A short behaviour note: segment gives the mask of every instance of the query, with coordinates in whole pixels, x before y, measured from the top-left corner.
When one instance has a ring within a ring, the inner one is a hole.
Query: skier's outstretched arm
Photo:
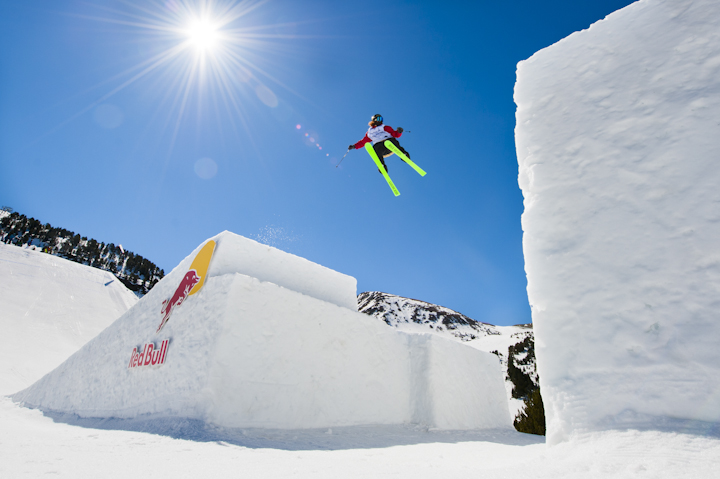
[[[401,137],[404,130],[400,127],[399,126],[397,130],[395,130],[391,127],[385,124],[384,129],[384,130],[392,136],[392,137],[397,138]]]
[[[358,142],[354,144],[351,144],[348,149],[350,150],[360,148],[364,146],[367,143],[371,141],[367,134],[366,134],[363,139]]]

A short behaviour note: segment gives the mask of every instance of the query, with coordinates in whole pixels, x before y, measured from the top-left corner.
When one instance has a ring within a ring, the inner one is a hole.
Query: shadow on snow
[[[120,430],[156,434],[178,439],[202,442],[214,442],[224,445],[233,445],[250,448],[267,448],[287,450],[334,450],[380,448],[427,443],[488,442],[508,445],[525,446],[546,442],[544,437],[516,432],[510,429],[499,429],[468,431],[440,431],[414,425],[396,425],[348,426],[317,429],[298,429],[294,430],[247,428],[224,428],[195,419],[173,417],[124,419],[114,418],[82,418],[77,415],[43,411],[43,414],[54,421],[80,427],[107,430]]]

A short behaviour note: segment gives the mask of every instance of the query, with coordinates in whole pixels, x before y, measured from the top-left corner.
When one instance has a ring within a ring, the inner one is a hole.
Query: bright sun
[[[204,52],[212,49],[217,45],[219,37],[218,28],[206,19],[195,19],[190,24],[186,31],[189,43],[193,45],[199,52]]]
[[[292,92],[260,66],[269,60],[269,56],[280,51],[275,42],[297,37],[276,32],[287,24],[257,24],[250,14],[269,0],[153,0],[121,0],[128,10],[112,10],[110,16],[96,18],[100,21],[132,28],[145,40],[157,43],[156,47],[149,47],[142,60],[117,76],[123,81],[96,102],[87,107],[86,111],[144,77],[156,73],[168,88],[163,101],[171,102],[167,125],[174,118],[171,149],[175,142],[187,110],[193,104],[200,110],[210,104],[205,98],[211,88],[214,100],[220,100],[233,115],[238,115],[243,126],[247,128],[246,107],[242,101],[244,95],[257,95],[261,102],[274,109],[279,102],[267,83],[272,82]],[[239,128],[233,121],[232,128]]]

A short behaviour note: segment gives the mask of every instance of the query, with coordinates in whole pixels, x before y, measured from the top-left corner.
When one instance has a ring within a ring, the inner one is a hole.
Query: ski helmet
[[[381,124],[383,123],[383,119],[382,115],[378,114],[376,114],[371,117],[371,121],[377,123],[377,124]]]

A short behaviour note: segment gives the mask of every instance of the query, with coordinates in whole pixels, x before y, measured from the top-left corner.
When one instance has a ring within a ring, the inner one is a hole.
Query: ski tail
[[[378,168],[390,187],[393,192],[395,196],[401,195],[390,178],[382,163],[370,143],[366,143],[365,148],[371,157],[374,161]]]
[[[391,142],[387,140],[383,143],[387,148],[401,158],[415,170],[419,175],[423,176],[427,175],[425,171],[413,162],[404,154]]]

